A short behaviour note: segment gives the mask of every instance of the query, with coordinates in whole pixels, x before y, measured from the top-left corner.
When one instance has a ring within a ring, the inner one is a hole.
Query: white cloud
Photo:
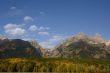
[[[38,29],[39,28],[35,25],[31,25],[29,28],[30,31],[37,31]]]
[[[34,21],[34,19],[30,16],[25,16],[24,19],[24,21]]]
[[[8,24],[7,24],[4,26],[5,32],[6,33],[13,36],[22,35],[25,33],[25,29],[21,28],[20,25],[10,23]]]
[[[49,32],[43,31],[38,32],[39,35],[49,35]]]
[[[38,29],[41,30],[49,30],[51,28],[47,27],[44,27],[42,26]]]
[[[17,8],[14,6],[13,6],[9,9],[14,10]]]
[[[41,11],[40,12],[41,15],[45,14],[45,12]]]
[[[66,38],[66,36],[56,35],[54,36],[53,36],[49,39],[45,41],[41,42],[40,43],[41,46],[47,48],[52,48],[59,43]]]
[[[42,27],[44,26],[39,27],[35,25],[31,25],[29,28],[29,29],[31,32],[35,32],[40,35],[44,35],[42,36],[47,35],[49,35],[49,32],[45,31],[51,29],[48,27]]]

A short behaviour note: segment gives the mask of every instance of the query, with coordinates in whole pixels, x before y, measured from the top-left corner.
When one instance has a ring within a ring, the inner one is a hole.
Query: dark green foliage
[[[16,64],[10,64],[9,66],[8,64],[8,68],[7,71],[10,72],[16,72]]]
[[[22,68],[22,71],[25,72],[33,72],[34,64],[35,63],[32,63],[28,62],[30,63],[25,63]]]
[[[16,70],[19,72],[22,72],[23,65],[24,64],[20,62],[20,64],[19,62],[16,66]]]
[[[8,63],[1,63],[0,66],[0,72],[7,72]]]

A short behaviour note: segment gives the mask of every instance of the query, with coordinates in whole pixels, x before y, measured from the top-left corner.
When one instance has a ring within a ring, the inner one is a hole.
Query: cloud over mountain
[[[40,45],[42,45],[42,47],[50,48],[54,48],[52,47],[59,43],[67,37],[65,36],[59,35],[55,35],[45,41],[40,42]]]
[[[6,33],[10,35],[16,36],[17,35],[22,35],[27,31],[25,29],[16,24],[8,23],[10,24],[7,24],[4,26],[5,32]]]

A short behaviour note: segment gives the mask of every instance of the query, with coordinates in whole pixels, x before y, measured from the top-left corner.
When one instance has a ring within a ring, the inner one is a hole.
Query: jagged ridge
[[[96,35],[92,37],[88,36],[83,33],[80,33],[75,36],[70,37],[65,40],[55,47],[55,49],[50,53],[50,57],[57,57],[72,58],[94,58],[98,59],[103,58],[110,59],[110,48],[109,41],[106,40],[101,37],[101,35],[97,34]]]

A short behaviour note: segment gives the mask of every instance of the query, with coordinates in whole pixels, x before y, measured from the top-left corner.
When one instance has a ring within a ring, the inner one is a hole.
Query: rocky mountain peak
[[[90,38],[95,42],[101,43],[105,43],[106,41],[102,36],[101,34],[97,33],[95,35]]]
[[[29,41],[32,45],[33,46],[36,48],[41,48],[41,47],[37,41],[36,40],[32,40],[30,41]]]
[[[83,32],[79,32],[81,33],[76,34],[74,37],[78,39],[82,39],[87,38],[87,35]]]
[[[104,58],[110,58],[109,55],[110,57],[110,54],[109,47],[105,45],[108,44],[110,44],[110,42],[108,42],[106,43],[106,40],[102,38],[103,37],[99,34],[94,35],[96,36],[88,36],[85,34],[81,32],[74,36],[72,36],[63,41],[64,42],[60,44],[56,47],[55,48],[52,52],[51,55],[54,57],[64,57],[68,58],[69,57],[74,58],[72,57],[83,58],[98,58],[96,59]]]

